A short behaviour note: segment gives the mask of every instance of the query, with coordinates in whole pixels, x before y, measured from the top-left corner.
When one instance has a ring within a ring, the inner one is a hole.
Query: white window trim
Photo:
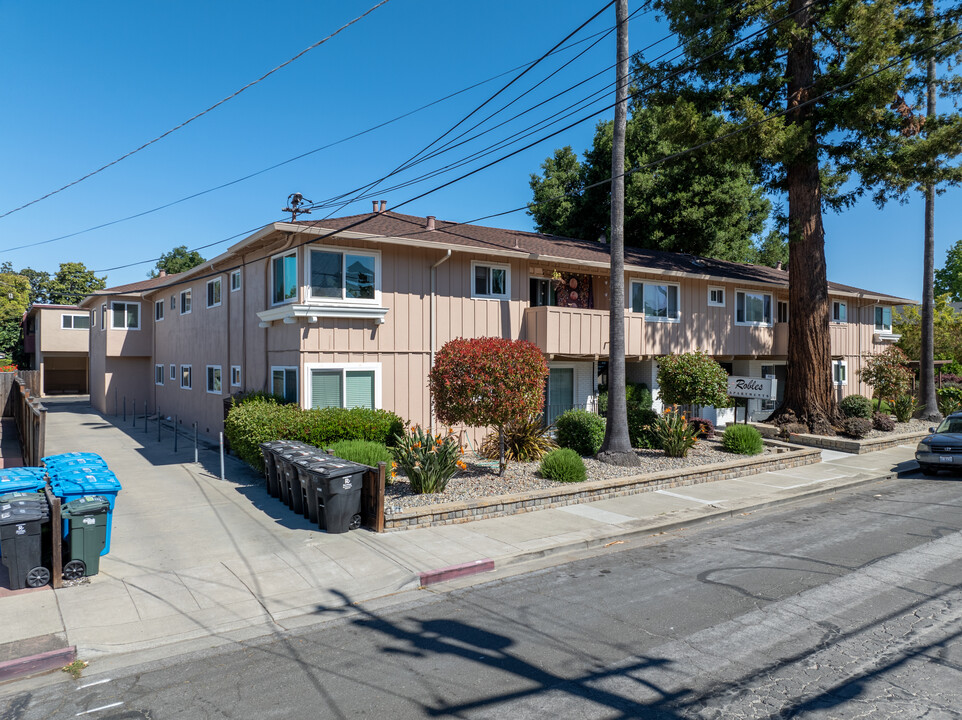
[[[162,364],[155,364],[155,385],[162,386],[164,385],[165,370],[165,366]],[[158,370],[160,371],[158,375]]]
[[[274,301],[274,270],[273,272],[274,261],[279,258],[284,258],[293,255],[295,259],[295,280],[298,274],[298,267],[301,262],[301,259],[296,249],[279,253],[271,256],[268,265],[269,281],[269,293],[270,305],[274,307],[298,302],[300,291],[300,287],[295,293],[294,297],[285,299],[277,302]]]
[[[711,307],[725,307],[727,302],[726,292],[724,287],[716,286],[708,286],[708,293],[707,304]],[[722,299],[721,302],[713,302],[711,298],[712,291],[720,291],[722,295]]]
[[[240,270],[230,272],[230,292],[235,292],[241,289],[241,285],[242,279]],[[235,276],[237,279],[237,283],[235,288],[234,281]]]
[[[735,326],[762,327],[773,327],[777,309],[775,297],[772,293],[763,291],[738,288],[735,292],[734,309],[733,316]],[[738,293],[742,293],[750,295],[767,296],[770,298],[770,307],[772,316],[769,322],[760,322],[738,321],[737,317],[738,311]]]
[[[155,316],[154,318],[155,322],[159,322],[163,320],[165,316],[164,309],[165,311],[165,302],[162,298],[161,300],[155,301]],[[158,318],[158,310],[160,314]]]
[[[223,380],[222,365],[207,365],[205,368],[205,382],[206,392],[209,394],[222,395],[224,385]],[[212,390],[210,387],[210,370],[215,370],[220,372],[221,386],[221,390]]]
[[[271,366],[268,378],[270,392],[273,392],[273,375],[276,370],[293,370],[295,373],[295,385],[300,388],[300,374],[298,366]]]
[[[230,365],[230,387],[240,387],[242,384],[242,374],[240,365]],[[234,378],[235,372],[236,371],[237,380],[235,383]]]
[[[180,297],[179,301],[180,305],[180,314],[183,315],[187,314],[191,314],[193,305],[192,300],[192,288],[180,291]],[[185,311],[184,308],[185,304],[184,300],[187,296],[190,300],[189,304],[190,308]]]
[[[846,301],[834,300],[836,301],[832,301],[832,313],[831,322],[837,324],[848,324],[848,309]],[[836,313],[836,307],[845,308],[845,319],[836,319],[835,315]],[[874,323],[874,316],[873,321]]]
[[[215,303],[206,305],[207,308],[214,308],[222,305],[223,301],[223,286],[222,277],[218,277],[207,281],[206,286],[207,286],[205,300],[208,300],[210,296],[210,287],[218,283],[220,286],[220,300]]]
[[[192,364],[182,364],[180,367],[180,385],[181,389],[192,389]],[[190,385],[184,385],[184,377],[183,372],[185,368],[189,370]]]
[[[883,321],[884,319],[884,309],[888,308],[890,312],[890,319],[892,314],[892,308],[889,306],[878,305],[874,307],[872,315],[873,319],[872,321],[875,333],[892,333],[892,322],[887,326],[883,325],[880,327],[875,321],[875,312],[878,308],[883,310]]]
[[[72,318],[81,317],[87,318],[89,322],[89,313],[63,313],[61,316],[61,329],[78,330],[89,330],[89,328],[78,328],[74,327],[74,319],[71,320],[71,327],[64,327],[64,319],[68,317]]]
[[[176,381],[177,379],[176,364],[170,364],[170,380],[172,381]]]
[[[680,283],[662,282],[655,280],[645,280],[635,279],[630,282],[629,289],[627,296],[627,310],[643,318],[645,322],[664,323],[679,323],[682,316]],[[647,316],[643,308],[640,313],[632,311],[632,299],[634,292],[633,287],[636,285],[642,285],[642,303],[644,306],[644,284],[659,286],[672,286],[676,288],[677,313],[676,317],[665,317]]]
[[[832,360],[832,382],[835,387],[847,386],[848,372],[847,360],[842,359],[840,360]],[[841,365],[845,371],[845,379],[841,382],[837,382],[835,379],[835,369],[836,365]]]
[[[306,247],[303,272],[306,291],[306,302],[310,305],[330,303],[341,305],[379,305],[381,301],[381,251],[321,245],[315,245]],[[375,268],[374,299],[349,298],[344,297],[346,290],[346,284],[342,284],[342,293],[341,298],[317,297],[312,296],[311,273],[311,250],[339,253],[342,255],[342,278],[346,277],[346,255],[350,254],[374,258]]]
[[[476,260],[471,262],[470,273],[469,279],[472,299],[493,300],[501,301],[506,300],[510,300],[511,294],[511,266],[507,264]],[[480,295],[476,294],[475,281],[475,268],[479,266],[490,268],[505,269],[505,294],[501,295]]]
[[[139,331],[141,327],[141,311],[139,302],[119,301],[111,301],[110,316],[111,329],[124,330],[130,331],[135,330]],[[125,327],[117,327],[113,325],[114,312],[114,308],[117,304],[128,305],[136,305],[138,308],[138,322],[137,326],[131,327],[123,326]]]
[[[376,410],[382,408],[382,364],[378,362],[370,363],[305,363],[304,368],[305,375],[308,379],[302,390],[303,407],[311,409],[311,380],[313,370],[341,370],[341,377],[342,397],[346,397],[346,371],[374,371],[374,406]]]

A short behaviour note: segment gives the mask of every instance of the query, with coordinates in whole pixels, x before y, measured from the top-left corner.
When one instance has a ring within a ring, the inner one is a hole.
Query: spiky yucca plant
[[[544,426],[541,414],[535,415],[524,421],[510,424],[506,426],[504,435],[505,445],[505,461],[532,462],[539,461],[549,452],[558,447],[557,443],[549,436],[553,426]],[[486,436],[482,442],[479,453],[484,457],[490,459],[499,459],[499,436],[496,431]]]

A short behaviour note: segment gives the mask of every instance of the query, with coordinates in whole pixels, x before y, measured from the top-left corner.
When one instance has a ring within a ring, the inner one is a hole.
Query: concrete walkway
[[[13,592],[0,597],[0,662],[43,650],[76,645],[78,657],[102,670],[322,622],[330,608],[419,589],[426,573],[470,562],[495,571],[452,583],[476,582],[517,571],[519,563],[599,548],[618,541],[621,547],[655,534],[713,518],[734,517],[762,507],[847,488],[914,468],[913,445],[861,456],[825,452],[820,465],[463,524],[379,535],[362,530],[336,536],[322,533],[266,493],[262,479],[235,458],[226,458],[226,481],[219,480],[219,455],[204,448],[196,465],[192,443],[182,436],[176,454],[168,428],[158,443],[156,423],[145,429],[93,412],[86,402],[54,401],[48,404],[47,449],[50,454],[78,450],[99,452],[124,485],[114,513],[111,552],[102,559],[100,574],[75,587]]]

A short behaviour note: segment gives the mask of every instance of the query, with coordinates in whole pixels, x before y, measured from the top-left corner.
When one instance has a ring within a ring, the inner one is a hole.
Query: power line
[[[31,206],[84,181],[117,164],[184,127],[195,120],[209,113],[298,59],[310,51],[320,46],[391,0],[381,0],[379,2],[360,15],[340,27],[332,33],[298,53],[294,56],[245,85],[233,93],[167,131],[112,161],[61,187],[24,204],[0,214],[0,219]]]

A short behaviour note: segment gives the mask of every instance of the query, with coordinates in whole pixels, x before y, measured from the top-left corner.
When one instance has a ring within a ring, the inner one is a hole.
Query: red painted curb
[[[438,569],[424,572],[419,574],[421,586],[424,586],[448,580],[494,570],[494,561],[491,559],[482,559]]]
[[[24,676],[62,668],[76,659],[76,646],[70,646],[64,648],[0,663],[0,682]]]

